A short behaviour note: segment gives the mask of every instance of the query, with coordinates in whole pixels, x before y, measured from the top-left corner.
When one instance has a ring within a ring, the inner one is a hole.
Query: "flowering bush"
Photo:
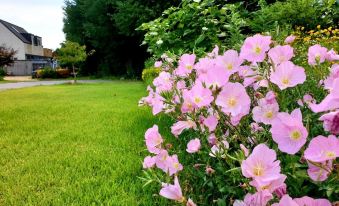
[[[184,54],[175,61],[173,57],[162,55],[162,62],[156,63],[163,68],[158,77],[154,79],[153,85],[148,87],[149,95],[140,100],[140,105],[149,105],[154,115],[163,113],[171,117],[174,122],[170,129],[175,138],[162,136],[157,125],[147,130],[145,136],[145,142],[150,155],[144,159],[143,166],[147,175],[144,179],[149,183],[156,182],[162,185],[159,195],[185,205],[226,205],[249,206],[274,205],[328,205],[338,200],[339,188],[339,172],[337,161],[339,154],[339,73],[339,55],[333,50],[317,45],[311,46],[307,52],[307,59],[301,62],[309,64],[302,67],[296,64],[304,55],[292,47],[295,36],[290,36],[283,42],[272,41],[271,37],[257,34],[245,40],[239,53],[235,50],[228,50],[220,54],[218,47],[204,57],[199,59],[193,54]]]
[[[172,7],[164,11],[162,16],[150,22],[142,24],[138,29],[146,32],[145,33],[143,44],[147,44],[148,48],[148,51],[156,57],[160,57],[165,52],[170,51],[177,54],[194,50],[195,54],[199,55],[212,48],[215,44],[233,46],[239,44],[244,38],[242,30],[246,23],[241,14],[240,4],[225,3],[225,1],[215,0],[182,0],[179,7]]]

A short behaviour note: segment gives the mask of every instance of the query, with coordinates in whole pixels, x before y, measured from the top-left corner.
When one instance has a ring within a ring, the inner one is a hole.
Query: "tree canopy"
[[[64,31],[66,35],[66,39],[72,41],[77,42],[82,45],[86,45],[87,51],[95,50],[95,53],[88,58],[85,67],[83,71],[87,73],[97,73],[119,75],[127,74],[131,76],[139,75],[143,67],[144,60],[148,57],[145,47],[140,47],[143,37],[143,32],[134,30],[143,23],[151,20],[161,15],[162,11],[171,6],[180,4],[180,0],[66,0],[64,10],[65,14],[64,23]]]
[[[14,63],[14,56],[16,53],[16,51],[15,50],[11,48],[7,48],[6,45],[0,45],[0,67],[7,66],[9,66]]]

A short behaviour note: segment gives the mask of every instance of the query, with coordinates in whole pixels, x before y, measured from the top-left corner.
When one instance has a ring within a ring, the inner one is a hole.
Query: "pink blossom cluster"
[[[244,177],[244,182],[249,181],[249,186],[254,189],[256,193],[249,193],[245,196],[243,201],[237,200],[233,205],[258,206],[270,204],[275,200],[280,200],[275,205],[331,205],[327,199],[313,199],[307,196],[293,199],[288,195],[288,187],[284,181],[289,177],[282,173],[280,162],[277,155],[299,155],[308,166],[307,173],[314,182],[325,181],[331,175],[334,169],[334,162],[339,156],[339,138],[334,135],[339,135],[339,64],[333,64],[330,73],[322,83],[323,88],[329,93],[318,105],[312,95],[306,94],[297,102],[300,107],[296,107],[290,111],[280,111],[279,100],[279,95],[286,90],[302,85],[307,79],[306,70],[292,61],[295,56],[294,49],[290,44],[294,41],[294,36],[289,36],[285,41],[285,45],[279,45],[268,36],[257,34],[246,39],[239,52],[235,50],[227,50],[220,55],[218,47],[204,57],[199,58],[194,54],[185,54],[180,57],[177,62],[165,55],[156,64],[157,68],[161,66],[163,70],[148,89],[149,95],[140,100],[140,105],[147,105],[151,107],[154,115],[164,112],[177,120],[171,127],[171,133],[180,140],[180,136],[186,131],[190,132],[195,135],[185,143],[186,147],[185,155],[199,155],[201,150],[207,150],[210,158],[231,158],[236,159],[228,154],[228,149],[237,150],[243,154],[243,159],[237,160],[241,162],[241,172]],[[147,149],[154,156],[147,156],[144,160],[143,167],[147,169],[156,167],[175,179],[173,184],[163,183],[159,195],[187,205],[196,205],[192,200],[184,195],[179,183],[180,171],[184,170],[176,154],[170,155],[174,151],[167,147],[156,125],[146,131],[145,138]],[[334,62],[339,60],[339,56],[335,52],[319,45],[314,45],[308,49],[308,63],[313,69],[326,61]],[[323,122],[324,130],[330,134],[326,136],[311,136],[309,126],[302,112],[305,108],[315,113],[322,113],[319,120]],[[264,142],[259,142],[249,136],[241,139],[241,144],[232,142],[231,136],[241,136],[239,129],[243,122],[250,122],[251,129],[253,134],[266,132],[267,138]],[[206,166],[207,175],[215,172],[212,167]],[[253,148],[252,153],[247,147]]]

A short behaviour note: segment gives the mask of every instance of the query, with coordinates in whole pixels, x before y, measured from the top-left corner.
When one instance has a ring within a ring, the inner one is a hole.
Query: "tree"
[[[140,75],[143,68],[144,61],[149,55],[146,50],[146,47],[139,47],[142,43],[144,32],[134,30],[144,22],[147,22],[161,15],[162,11],[171,6],[180,4],[181,0],[66,0],[64,9],[65,13],[64,22],[64,30],[67,40],[74,41],[86,46],[87,51],[96,50],[95,54],[88,57],[85,63],[85,71],[92,74],[98,72],[103,74],[124,75],[128,73],[132,76]]]
[[[74,79],[74,83],[76,83],[76,76],[75,65],[77,65],[80,63],[85,61],[87,57],[86,48],[86,46],[82,46],[79,44],[75,42],[67,41],[65,41],[62,45],[60,49],[58,49],[56,58],[63,64],[68,64],[72,66],[73,73]]]
[[[6,45],[1,45],[0,48],[0,68],[5,66],[9,66],[13,64],[14,62],[14,55],[18,52],[16,51],[15,50],[11,48],[7,48]]]

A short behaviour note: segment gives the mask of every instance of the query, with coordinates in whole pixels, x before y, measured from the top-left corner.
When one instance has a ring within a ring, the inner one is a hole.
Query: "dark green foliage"
[[[53,69],[49,67],[48,67],[41,69],[37,70],[37,78],[45,79],[48,78],[57,78],[57,72]]]
[[[164,9],[172,5],[178,4],[179,0],[162,1],[148,0],[67,0],[65,8],[64,30],[67,40],[74,41],[86,46],[87,51],[96,51],[87,60],[83,72],[92,73],[122,75],[126,75],[127,73],[131,76],[140,75],[143,68],[143,62],[147,57],[146,48],[140,47],[143,34],[135,30],[142,22],[146,22],[159,16]]]
[[[5,72],[4,68],[0,67],[0,81],[4,79],[3,78],[6,74],[6,70]]]
[[[241,31],[246,24],[246,23],[240,14],[241,3],[233,4],[228,4],[215,0],[203,0],[199,3],[187,0],[184,0],[182,4],[178,7],[173,7],[166,10],[161,17],[150,22],[141,25],[139,29],[147,32],[143,43],[148,44],[150,53],[151,53],[158,57],[165,52],[169,51],[178,54],[194,51],[196,54],[201,55],[210,50],[216,45],[222,46],[224,48],[230,48],[235,46],[245,38]]]
[[[273,4],[267,5],[262,2],[261,9],[255,12],[251,13],[251,18],[250,25],[251,29],[255,32],[261,32],[270,30],[274,28],[276,24],[283,25],[302,26],[308,29],[314,29],[317,25],[328,26],[338,25],[339,16],[339,4],[334,0],[327,0],[323,1],[313,0],[288,0],[286,1],[279,1]]]

